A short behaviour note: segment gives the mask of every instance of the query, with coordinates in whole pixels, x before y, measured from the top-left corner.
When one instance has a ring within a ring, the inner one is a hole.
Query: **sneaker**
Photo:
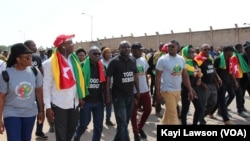
[[[139,133],[141,138],[143,139],[147,139],[147,136],[143,130],[140,130]]]
[[[246,112],[242,111],[243,112],[238,113],[238,115],[244,118],[249,118],[249,116]]]
[[[163,116],[160,112],[158,113],[155,114],[155,115],[160,118],[164,117]]]
[[[47,140],[48,139],[48,135],[47,137],[43,132],[41,133],[36,133],[37,138],[43,140]]]
[[[141,141],[141,139],[139,135],[140,134],[134,134],[134,141]]]
[[[224,124],[227,125],[234,125],[232,121],[228,120],[229,121],[224,121]]]
[[[115,126],[115,124],[110,121],[106,121],[106,125],[109,126]]]

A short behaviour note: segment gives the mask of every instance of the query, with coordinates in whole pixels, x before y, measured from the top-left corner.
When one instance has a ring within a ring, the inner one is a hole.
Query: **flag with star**
[[[51,57],[52,61],[52,71],[55,82],[56,83],[56,87],[58,90],[62,89],[66,89],[72,87],[76,83],[69,65],[68,64],[61,54],[55,49]]]

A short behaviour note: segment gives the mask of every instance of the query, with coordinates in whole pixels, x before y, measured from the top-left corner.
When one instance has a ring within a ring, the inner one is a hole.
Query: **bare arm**
[[[158,70],[156,70],[155,84],[156,94],[156,98],[159,104],[162,98],[161,94],[160,93],[160,87],[161,83],[160,80],[161,82],[162,71]]]
[[[3,116],[3,112],[5,100],[6,94],[4,94],[0,93],[0,119],[1,117],[0,122],[0,134],[3,134],[4,130],[4,126],[3,119],[2,120]]]
[[[140,97],[140,93],[139,84],[139,80],[138,79],[139,73],[135,73],[137,74],[134,74],[134,82],[137,93],[136,91],[136,100],[139,101]]]
[[[105,97],[106,95],[105,100],[107,96],[108,98],[110,95],[110,90],[111,78],[112,77],[108,76],[106,78],[106,87],[105,85],[106,92]]]
[[[38,119],[40,124],[41,123],[44,121],[44,110],[43,95],[43,91],[42,87],[38,87],[40,88],[36,88],[35,91],[36,96],[37,100],[38,103],[36,104],[39,104]]]

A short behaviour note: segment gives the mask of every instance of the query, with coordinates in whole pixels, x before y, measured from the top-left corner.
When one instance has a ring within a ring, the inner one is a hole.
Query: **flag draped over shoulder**
[[[194,60],[190,59],[190,56],[188,52],[189,48],[188,44],[187,46],[185,46],[182,50],[182,55],[184,58],[186,62],[186,68],[189,75],[194,75],[195,69],[193,62],[193,61]]]
[[[75,86],[75,80],[73,76],[73,74],[68,64],[61,54],[55,49],[51,57],[52,61],[52,73],[56,84],[56,88],[57,90],[66,89],[72,87],[74,84]]]
[[[81,99],[82,98],[86,97],[85,84],[83,71],[81,65],[77,56],[75,53],[72,53],[70,58],[71,60],[71,62],[73,69],[76,82],[78,97],[79,98]]]
[[[223,51],[221,54],[220,52],[219,58],[220,56],[219,68],[222,69],[226,69],[226,62],[225,57]]]
[[[90,59],[88,56],[85,60],[83,68],[85,82],[86,84],[86,88],[85,86],[86,90],[86,95],[89,95],[89,93],[88,89],[90,85],[90,77],[91,73],[90,66],[91,61],[90,63]],[[99,77],[100,84],[101,83],[106,81],[105,72],[103,65],[100,60],[96,63],[98,63]]]
[[[237,78],[241,78],[243,77],[243,73],[245,73],[250,72],[250,69],[248,65],[244,59],[242,55],[242,54],[237,51],[235,51],[233,55],[230,59],[230,72],[234,73],[235,77]]]
[[[211,62],[212,61],[213,64],[214,60],[211,56],[210,54],[209,57],[205,57],[203,52],[201,52],[194,57],[196,58],[194,58],[198,65],[199,66],[201,66],[208,58]]]

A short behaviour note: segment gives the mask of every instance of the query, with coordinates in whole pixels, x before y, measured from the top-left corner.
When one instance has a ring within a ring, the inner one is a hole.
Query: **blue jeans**
[[[34,125],[36,117],[37,116],[32,116],[34,117],[8,117],[4,118],[4,122],[6,130],[7,136],[7,140],[10,141],[31,141],[32,130],[33,130]]]
[[[101,136],[103,127],[104,109],[104,105],[103,102],[94,103],[90,103],[86,102],[80,110],[80,116],[78,124],[74,137],[74,141],[80,141],[80,139],[83,133],[86,131],[87,127],[91,120],[91,112],[93,115],[93,120],[94,130],[93,134],[92,141],[99,141],[101,140]]]
[[[128,129],[128,125],[132,114],[134,103],[134,96],[130,96],[132,97],[116,98],[114,98],[113,101],[114,111],[117,125],[117,129],[116,134],[114,138],[114,141],[130,141],[129,136]]]

